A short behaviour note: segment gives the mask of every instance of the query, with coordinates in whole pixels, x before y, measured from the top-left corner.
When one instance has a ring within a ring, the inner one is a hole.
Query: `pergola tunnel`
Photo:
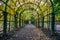
[[[42,28],[40,29],[44,30],[46,29],[49,30],[50,34],[53,35],[56,33],[58,33],[59,30],[60,32],[60,10],[59,6],[60,8],[59,4],[60,5],[59,1],[53,0],[0,0],[0,34],[4,34],[2,35],[6,36],[8,32],[9,33],[12,31],[25,26],[25,25],[30,23],[34,25],[38,28]]]

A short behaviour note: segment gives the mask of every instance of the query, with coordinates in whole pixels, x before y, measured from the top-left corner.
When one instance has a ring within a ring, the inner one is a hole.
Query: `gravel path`
[[[21,28],[18,32],[17,31],[15,35],[13,35],[13,37],[8,40],[50,40],[52,39],[47,36],[40,30],[33,25],[31,24],[29,24],[27,25],[23,28]]]

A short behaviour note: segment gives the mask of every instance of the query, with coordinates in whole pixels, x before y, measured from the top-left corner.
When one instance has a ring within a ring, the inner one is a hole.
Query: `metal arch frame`
[[[51,28],[52,26],[52,34],[54,34],[55,28],[54,30],[55,22],[55,18],[54,7],[52,0],[50,0],[52,8],[52,16],[51,14],[52,18],[52,23],[51,21],[52,25]],[[21,4],[17,10],[18,11],[24,4],[22,6]],[[41,11],[43,10],[41,10],[39,5],[37,5]],[[37,4],[32,3],[35,5]],[[27,4],[29,4],[28,2]]]
[[[17,11],[23,6],[26,4],[34,4],[32,3],[27,3],[20,5],[20,6],[17,10]],[[38,4],[37,6],[40,8]],[[36,5],[35,3],[34,5]]]
[[[20,5],[16,11],[17,12],[20,8],[26,4],[34,4],[35,5],[42,11],[39,5],[38,5],[34,3],[29,2],[25,3],[21,5]]]
[[[27,9],[32,10],[33,10],[37,11],[38,14],[40,15],[42,15],[38,13],[37,9],[36,7],[36,9],[33,7],[29,7],[31,8],[24,8],[23,10]],[[18,13],[19,11],[20,11],[19,9]],[[22,12],[23,12],[23,11],[22,10]],[[20,14],[21,13],[19,13],[19,14]]]
[[[26,4],[33,4],[37,6],[40,10],[41,11],[42,11],[38,3],[38,6],[36,3],[28,2],[26,3],[24,3],[18,7],[17,12],[20,8],[21,7]],[[43,2],[45,3],[41,6],[45,5],[46,2]],[[39,2],[41,3],[42,0]]]
[[[38,12],[35,10],[37,9],[31,8],[27,9],[24,9],[24,10],[20,12],[20,17],[22,13],[26,10],[32,10],[36,11],[38,15],[38,27],[40,27],[39,24],[39,17],[40,13],[39,15]]]
[[[5,6],[4,9],[5,7],[4,12],[1,8],[0,11],[2,11],[4,16],[4,20],[2,21],[4,21],[3,26],[3,34],[4,40],[5,40],[7,33],[7,11],[6,13],[7,9],[7,5],[9,0],[6,0]],[[1,1],[2,1],[3,0],[1,0]]]
[[[7,14],[6,10],[7,12],[6,8],[7,10],[7,5],[9,0],[6,0],[4,12],[3,13],[4,17],[4,21],[3,26],[4,24],[3,28],[3,32],[4,40],[7,33]]]
[[[19,23],[19,26],[20,26],[20,22],[22,22],[22,25],[24,26],[24,17],[22,16],[22,19],[21,18],[19,18],[19,21],[20,21]],[[21,17],[21,14],[23,14],[23,12],[29,10],[29,9],[25,9],[25,10],[23,10],[20,14]],[[36,27],[41,27],[36,24]],[[33,11],[37,11],[33,9]],[[38,13],[36,12],[38,17]],[[30,9],[30,10],[32,10]],[[38,23],[38,22],[36,21]],[[21,20],[21,21],[20,20]]]
[[[37,9],[32,8],[28,8],[30,9],[25,9],[20,12],[20,17],[22,13],[27,10],[32,10],[36,11],[38,15],[39,15],[37,11],[35,10]]]
[[[52,8],[52,23],[51,21],[52,25],[52,34],[54,34],[54,33],[55,29],[54,31],[55,21],[55,17],[54,8],[52,0],[50,0]],[[4,18],[5,20],[4,20],[4,27],[8,26],[6,25],[5,24],[7,24],[7,22],[5,22],[6,20],[6,18]],[[9,0],[7,0],[5,5],[7,5],[8,1]],[[3,32],[6,33],[6,30]],[[6,10],[5,8],[5,13],[6,11]],[[8,14],[4,15],[6,16]],[[6,8],[6,6],[4,7]],[[38,4],[38,6],[39,6],[39,5]],[[20,8],[20,7],[19,6],[19,8]],[[17,10],[18,10],[18,9],[17,8]],[[5,29],[6,29],[6,28],[5,27]]]
[[[15,16],[18,16],[16,15],[18,12],[17,11],[23,6],[26,4],[32,4],[36,5],[39,9],[39,10],[43,11],[42,10],[39,5],[38,5],[34,3],[29,2],[25,3],[19,6],[17,10],[16,9],[16,13]],[[39,16],[39,15],[38,14],[38,16]]]
[[[16,12],[17,15],[18,12],[17,11],[23,6],[26,4],[34,4],[35,5],[42,11],[39,5],[38,5],[34,3],[28,2],[29,3],[25,3],[19,6]],[[40,13],[39,15],[41,15]],[[33,9],[34,9],[34,8],[33,7]],[[23,10],[24,10],[24,9],[23,8]],[[35,10],[36,10],[36,9],[35,8]]]
[[[40,6],[35,3],[30,2],[31,5],[32,4],[37,5],[40,9],[41,10]],[[11,8],[8,4],[6,5],[16,13],[13,8]],[[28,2],[26,3],[25,3],[19,6],[23,6],[25,4],[30,4]],[[3,1],[2,1],[5,5],[7,3]],[[14,4],[14,5],[16,4],[12,1]],[[43,4],[44,5],[46,2]],[[43,10],[43,12],[44,12],[44,11]]]
[[[36,5],[39,9],[41,11],[43,12],[41,13],[46,12],[41,10],[43,9],[40,8],[39,4],[37,5],[36,3],[28,2],[26,3],[22,3],[24,4],[20,5],[16,11],[17,12],[23,5],[28,4],[32,4]],[[45,3],[41,6],[45,5],[46,2],[43,2]],[[42,0],[39,2],[41,3]],[[46,1],[47,1],[48,0],[46,0]]]
[[[51,14],[52,18],[52,20],[51,24],[52,22],[51,26],[52,24],[51,28],[52,30],[51,35],[54,35],[55,31],[54,26],[55,28],[55,16],[54,9],[54,5],[52,0],[50,0],[52,8],[52,16]]]
[[[41,10],[40,6],[35,3],[30,2],[30,4],[32,4],[37,5]],[[19,6],[23,6],[25,4],[29,4],[29,2],[25,3]],[[6,3],[7,2],[2,1],[5,5]],[[13,10],[8,4],[7,6]],[[13,0],[12,2],[14,3]],[[44,5],[46,2],[43,4]]]
[[[27,9],[23,9],[19,14],[23,13],[25,10],[33,10],[37,12],[37,14],[38,14],[37,10],[33,8],[29,8]]]

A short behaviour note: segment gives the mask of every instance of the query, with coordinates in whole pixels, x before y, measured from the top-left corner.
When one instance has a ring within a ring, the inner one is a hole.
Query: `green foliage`
[[[60,20],[60,0],[53,0],[54,4],[54,10],[57,15],[56,19],[57,21],[57,19]]]

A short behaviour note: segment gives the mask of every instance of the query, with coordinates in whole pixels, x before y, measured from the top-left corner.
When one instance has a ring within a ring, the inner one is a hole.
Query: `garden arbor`
[[[3,19],[3,20],[0,20],[1,21],[3,22],[3,24],[4,25],[2,29],[3,29],[3,33],[6,34],[7,32],[14,30],[14,29],[19,28],[21,26],[21,23],[23,24],[23,22],[24,20],[23,19],[24,18],[24,14],[22,19],[22,14],[24,13],[24,11],[26,11],[26,10],[32,10],[33,11],[33,10],[36,11],[37,14],[39,15],[37,17],[39,18],[37,20],[39,21],[37,22],[38,23],[38,27],[42,27],[42,29],[47,28],[48,29],[49,28],[50,29],[52,34],[54,34],[55,31],[54,27],[55,27],[55,13],[54,13],[54,5],[52,0],[27,0],[25,1],[25,0],[1,0],[2,5],[0,5],[1,8],[0,8],[0,14],[1,16],[0,17],[1,19]],[[4,17],[2,18],[2,17]],[[21,22],[22,21],[22,22]],[[49,26],[50,25],[50,26]]]

